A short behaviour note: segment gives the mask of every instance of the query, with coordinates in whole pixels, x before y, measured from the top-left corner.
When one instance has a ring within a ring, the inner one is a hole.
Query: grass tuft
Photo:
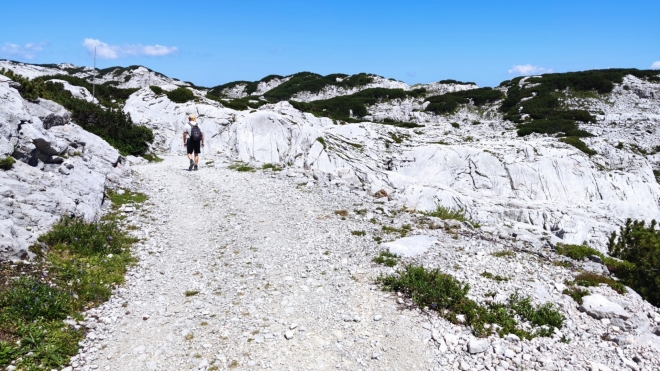
[[[8,156],[1,159],[0,160],[0,169],[5,170],[10,170],[13,166],[15,162],[15,160],[12,156]]]
[[[154,154],[144,154],[142,157],[151,163],[151,162],[156,163],[163,162],[164,160],[156,155]]]
[[[498,275],[494,275],[491,273],[487,271],[485,271],[480,274],[483,277],[500,282],[507,281],[509,281],[509,278],[500,276]]]
[[[381,251],[378,256],[371,260],[374,262],[389,267],[393,267],[397,265],[398,261],[400,258],[399,256],[388,251]]]
[[[187,297],[195,296],[195,295],[199,294],[199,291],[192,290],[194,291],[185,291],[184,295]]]
[[[335,209],[334,214],[344,217],[348,216],[348,211],[344,209],[340,210],[336,210]]]
[[[363,230],[354,230],[356,231],[351,231],[351,234],[357,236],[365,236],[366,234],[367,233]]]
[[[254,171],[254,168],[245,164],[241,163],[234,163],[236,164],[229,165],[228,168],[232,170],[235,170],[239,172],[250,172]]]
[[[475,228],[480,228],[480,224],[477,222],[471,220],[465,216],[464,210],[460,209],[454,209],[446,207],[441,205],[437,205],[436,210],[428,212],[422,212],[423,214],[428,216],[435,217],[445,220],[456,220],[462,222],[467,222],[471,224]]]
[[[515,252],[514,252],[510,250],[499,250],[501,251],[496,251],[490,254],[493,256],[496,257],[515,257]]]
[[[588,290],[578,288],[574,287],[569,287],[571,288],[564,289],[562,293],[569,296],[577,303],[581,305],[583,301],[582,298],[591,294]]]
[[[267,170],[265,169],[270,169],[273,171],[281,171],[284,169],[277,164],[268,163],[262,165],[262,169]]]
[[[111,190],[107,191],[107,195],[112,203],[113,208],[118,208],[123,205],[130,204],[137,204],[145,202],[148,198],[148,196],[142,193],[137,192],[133,192],[125,189],[121,191]]]
[[[605,276],[590,272],[584,272],[577,275],[572,282],[566,282],[569,284],[576,284],[580,286],[587,287],[592,287],[597,286],[601,284],[605,284],[609,286],[619,294],[625,294],[627,291],[624,285],[618,282],[611,278]]]

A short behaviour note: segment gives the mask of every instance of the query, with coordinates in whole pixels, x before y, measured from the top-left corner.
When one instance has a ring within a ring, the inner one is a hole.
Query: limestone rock
[[[620,318],[625,320],[631,317],[630,313],[629,313],[618,304],[608,300],[605,296],[598,294],[592,294],[582,298],[583,302],[579,309],[584,312],[597,319],[608,318]]]

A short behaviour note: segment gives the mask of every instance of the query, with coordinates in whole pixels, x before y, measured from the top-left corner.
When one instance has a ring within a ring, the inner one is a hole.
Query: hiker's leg
[[[199,155],[200,154],[196,153],[194,159],[195,164],[198,165],[199,159]]]

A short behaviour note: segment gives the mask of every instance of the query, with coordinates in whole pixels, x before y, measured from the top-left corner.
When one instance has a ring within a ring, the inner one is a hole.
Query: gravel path
[[[372,224],[353,214],[343,220],[334,210],[359,208],[359,195],[298,186],[290,180],[267,173],[241,173],[221,167],[202,167],[198,172],[188,172],[185,157],[168,157],[161,163],[134,167],[138,180],[137,189],[149,195],[149,201],[129,221],[140,228],[136,232],[144,241],[135,247],[140,262],[129,274],[126,285],[103,306],[88,312],[87,328],[93,327],[84,342],[84,351],[72,360],[73,369],[130,370],[210,370],[214,369],[343,370],[371,369],[396,370],[426,369],[432,354],[421,331],[425,317],[414,311],[399,311],[394,300],[387,297],[373,285],[369,271],[376,244],[369,238],[351,235],[351,231],[372,228]]]

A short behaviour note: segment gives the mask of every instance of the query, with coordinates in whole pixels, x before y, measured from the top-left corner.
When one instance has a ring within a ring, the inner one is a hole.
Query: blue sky
[[[411,83],[426,83],[448,78],[476,82],[482,86],[493,86],[504,80],[520,75],[552,71],[561,72],[600,68],[631,67],[643,69],[660,68],[660,32],[657,17],[660,12],[660,1],[633,0],[625,1],[475,1],[401,1],[379,0],[286,1],[282,0],[182,1],[44,1],[5,1],[0,29],[0,58],[36,63],[69,63],[92,66],[91,50],[95,44],[100,51],[97,68],[141,64],[170,76],[204,86],[212,86],[235,80],[257,80],[269,74],[285,75],[302,71],[310,71],[323,74],[369,72]]]

